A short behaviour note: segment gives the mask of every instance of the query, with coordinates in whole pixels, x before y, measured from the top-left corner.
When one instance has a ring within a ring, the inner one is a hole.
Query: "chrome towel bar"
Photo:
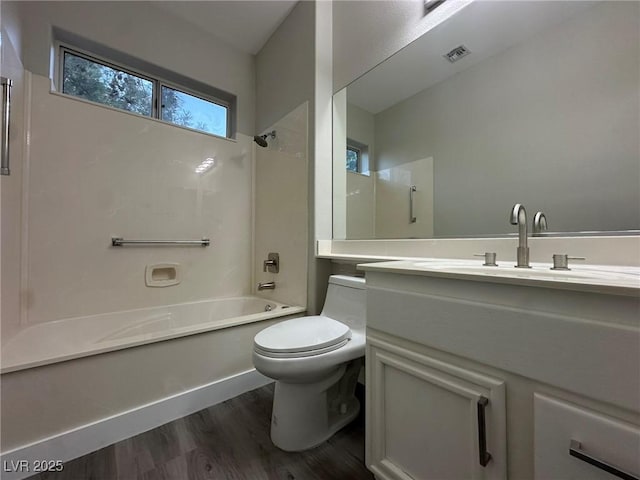
[[[0,149],[0,175],[10,175],[9,158],[9,134],[10,112],[12,80],[5,77],[0,77],[0,81],[2,88],[2,129]]]
[[[111,245],[114,247],[121,247],[127,245],[141,245],[160,246],[167,245],[190,246],[199,246],[206,247],[210,245],[210,238],[203,238],[200,240],[126,240],[121,237],[111,237]]]
[[[416,217],[414,205],[415,197],[415,193],[417,190],[417,186],[413,185],[409,187],[409,206],[410,210],[409,217],[409,223],[416,223],[417,219]]]

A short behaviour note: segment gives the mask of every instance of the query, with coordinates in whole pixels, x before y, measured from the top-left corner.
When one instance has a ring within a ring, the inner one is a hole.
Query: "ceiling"
[[[160,9],[179,17],[246,53],[255,54],[259,51],[296,4],[298,0],[220,0],[198,1],[184,0],[180,1],[153,1],[153,5]]]
[[[447,20],[433,28],[411,44],[352,83],[347,88],[347,101],[371,113],[376,114],[415,94],[448,78],[547,29],[576,15],[597,3],[592,1],[552,1],[522,0],[518,1],[473,1]],[[469,55],[452,64],[442,56],[459,45],[464,45],[471,51]]]

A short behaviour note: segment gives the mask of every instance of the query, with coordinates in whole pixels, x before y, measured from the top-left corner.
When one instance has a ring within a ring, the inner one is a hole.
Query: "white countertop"
[[[531,269],[514,268],[514,262],[498,262],[499,266],[482,266],[483,261],[438,258],[434,259],[425,258],[418,260],[407,260],[360,264],[356,267],[366,272],[381,272],[465,280],[503,284],[519,285],[630,296],[640,296],[640,268],[632,267],[597,265],[571,265],[571,270],[550,270],[551,265],[543,263],[531,263]]]

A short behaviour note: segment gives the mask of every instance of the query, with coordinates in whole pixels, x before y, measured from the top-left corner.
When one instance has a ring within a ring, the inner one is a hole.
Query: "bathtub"
[[[304,313],[305,307],[287,305],[256,297],[244,296],[116,312],[64,319],[32,325],[20,331],[3,345],[0,360],[0,373],[6,373],[143,345],[280,317]]]

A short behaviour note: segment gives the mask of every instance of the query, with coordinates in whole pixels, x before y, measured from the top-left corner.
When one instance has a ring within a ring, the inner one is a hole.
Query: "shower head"
[[[265,136],[254,136],[254,141],[261,147],[267,147],[268,145],[267,140],[266,142]]]
[[[266,140],[269,136],[273,138],[276,138],[276,131],[274,130],[272,131],[267,133],[260,136],[254,136],[254,141],[261,147],[267,147],[268,145],[267,141]]]

